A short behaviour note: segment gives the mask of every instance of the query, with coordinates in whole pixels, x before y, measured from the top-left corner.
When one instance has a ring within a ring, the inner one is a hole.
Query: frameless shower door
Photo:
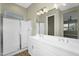
[[[19,44],[20,46],[20,41],[19,32],[20,27],[19,23],[20,25],[19,20],[15,19],[3,18],[3,55],[5,55],[11,53],[20,49]]]
[[[28,44],[27,40],[29,40],[29,36],[31,35],[31,30],[32,26],[31,28],[31,22],[29,21],[21,21],[21,48],[24,49],[22,48],[27,48],[27,44]]]

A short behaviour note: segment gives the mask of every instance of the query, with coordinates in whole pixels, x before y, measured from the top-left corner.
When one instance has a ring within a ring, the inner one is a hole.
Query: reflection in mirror
[[[45,31],[44,27],[45,29],[45,24],[43,20],[42,22],[42,17],[41,16],[37,16],[36,27],[37,30],[36,31],[37,34],[44,34],[44,29]]]
[[[39,29],[38,32],[37,30],[38,34],[42,34],[54,36],[58,36],[72,38],[78,39],[79,37],[79,15],[78,17],[79,13],[79,10],[77,6],[77,8],[75,7],[67,9],[66,10],[54,9],[49,10],[47,13],[40,15],[37,16],[37,24],[38,22],[37,28]]]
[[[48,19],[48,35],[54,35],[54,16],[49,16]]]
[[[78,22],[78,13],[76,12],[70,12],[66,13],[63,15],[64,17],[63,16],[64,20],[64,37],[74,38],[78,38],[78,31],[77,30],[78,26],[77,28]]]

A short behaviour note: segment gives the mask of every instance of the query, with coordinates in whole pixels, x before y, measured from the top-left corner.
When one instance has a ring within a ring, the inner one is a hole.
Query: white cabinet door
[[[19,20],[15,19],[13,19],[3,18],[3,53],[4,55],[18,50],[20,47],[19,48],[20,42],[20,41],[19,38],[20,40],[19,35],[19,27],[20,29],[19,24],[20,26]]]

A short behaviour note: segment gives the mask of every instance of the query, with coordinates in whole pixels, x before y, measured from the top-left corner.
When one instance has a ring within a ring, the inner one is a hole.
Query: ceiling
[[[59,3],[57,4],[60,10],[64,10],[74,7],[79,6],[79,3],[66,3],[66,6],[62,6],[61,3]],[[25,8],[27,8],[33,3],[16,3],[16,4]]]
[[[62,10],[66,10],[70,8],[74,8],[73,7],[79,6],[79,3],[66,3],[66,6],[63,6],[59,5],[59,9]]]
[[[27,8],[33,3],[16,3],[16,4],[25,8]]]

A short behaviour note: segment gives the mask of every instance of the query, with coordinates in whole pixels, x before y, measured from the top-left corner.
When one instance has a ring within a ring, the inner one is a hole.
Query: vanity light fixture
[[[35,14],[40,15],[41,15],[48,12],[49,10],[45,7],[43,8],[36,12],[38,13]],[[61,6],[66,6],[66,3],[56,4],[55,2],[54,7],[56,9],[57,9]]]
[[[44,11],[42,10],[38,11],[42,14],[44,14]]]
[[[46,9],[45,7],[43,11],[47,13],[48,11],[47,7]]]
[[[37,11],[37,15],[40,15],[42,13],[38,12]]]
[[[48,12],[48,9],[45,7],[41,9],[37,12],[37,15],[41,15]]]

